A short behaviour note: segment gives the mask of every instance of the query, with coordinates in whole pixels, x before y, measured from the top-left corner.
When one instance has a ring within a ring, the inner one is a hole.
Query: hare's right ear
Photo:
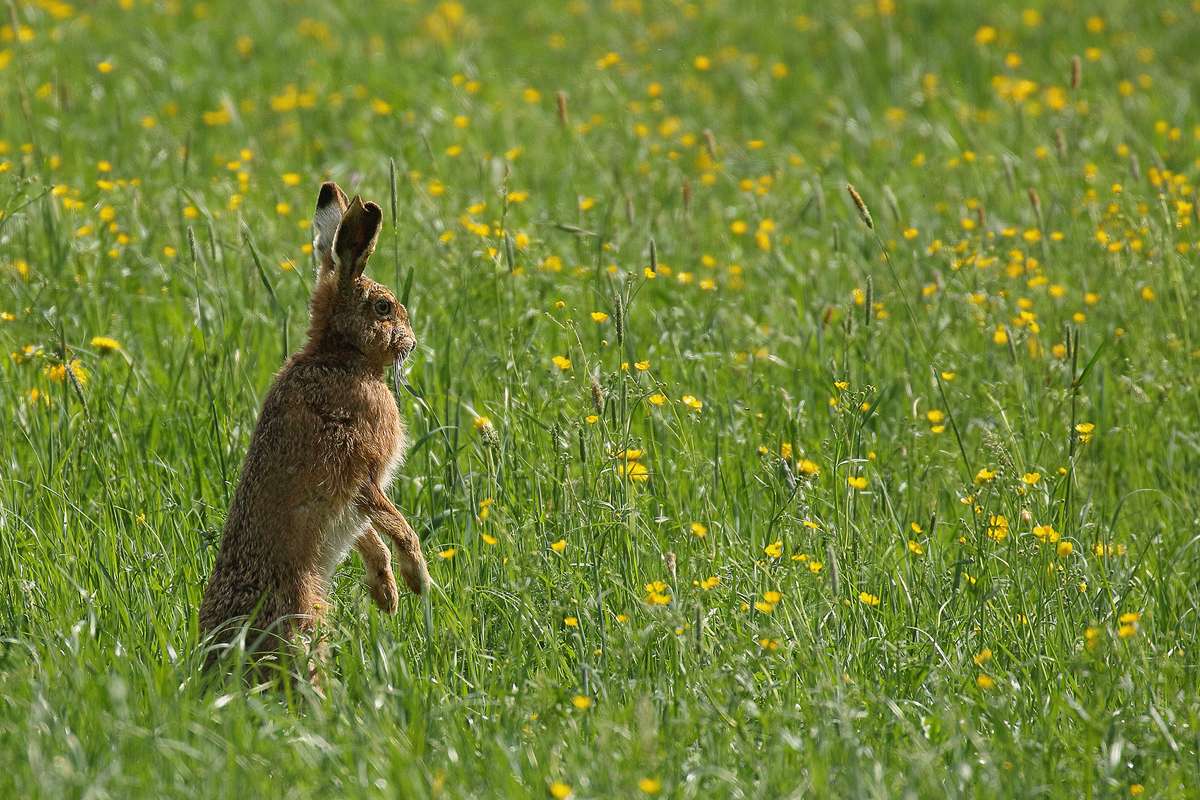
[[[338,291],[344,296],[348,296],[354,284],[362,273],[370,256],[373,252],[382,226],[382,212],[379,206],[373,202],[363,203],[360,197],[356,196],[347,209],[338,227],[334,238],[333,257],[337,272]]]
[[[334,265],[332,249],[337,229],[349,205],[349,200],[341,188],[335,182],[325,182],[321,187],[313,220],[313,251],[317,260],[317,277],[321,278],[327,273],[333,271]]]

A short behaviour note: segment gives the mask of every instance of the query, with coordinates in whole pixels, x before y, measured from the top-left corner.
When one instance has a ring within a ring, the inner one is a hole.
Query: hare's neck
[[[384,367],[371,362],[363,352],[347,340],[335,334],[325,334],[310,337],[298,358],[349,372],[358,372],[382,380],[384,375]]]

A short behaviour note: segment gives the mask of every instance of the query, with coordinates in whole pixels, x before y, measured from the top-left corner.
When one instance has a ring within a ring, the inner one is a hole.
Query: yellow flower
[[[931,424],[936,425],[944,420],[945,414],[940,410],[934,409],[926,413],[926,418]]]
[[[637,461],[645,454],[643,449],[629,448],[618,454],[618,458],[625,461]]]
[[[984,648],[982,651],[973,657],[974,663],[979,666],[981,666],[992,658],[992,651],[988,648]]]
[[[449,560],[455,557],[457,551],[456,548],[449,548],[438,553],[439,557],[445,560]]]
[[[556,356],[552,358],[552,363],[560,369],[565,371],[571,369],[571,361],[567,358],[563,356]]]
[[[777,591],[768,591],[764,593],[763,597],[768,603],[777,604],[782,599],[783,595]]]
[[[578,619],[575,617],[565,617],[564,620],[564,624],[569,627],[578,627]]]
[[[847,479],[847,483],[853,488],[860,490],[866,489],[868,485],[868,481],[865,477],[859,476],[852,476]]]
[[[564,539],[560,539],[560,540],[550,545],[551,549],[557,553],[562,554],[565,549],[567,544]]]
[[[618,464],[618,474],[631,480],[636,482],[643,483],[647,482],[649,478],[649,472],[646,466],[637,462],[626,464]]]
[[[975,484],[980,484],[989,482],[996,477],[997,471],[993,470],[989,470],[985,467],[981,467],[974,479]]]
[[[879,606],[880,600],[877,596],[864,591],[858,595],[858,599],[866,605],[874,607]]]
[[[641,790],[648,794],[655,794],[662,790],[662,780],[651,778],[643,778],[638,781],[638,785]]]
[[[1070,555],[1073,550],[1073,544],[1068,541],[1061,541],[1057,544],[1056,552],[1059,557],[1064,558]]]
[[[595,201],[592,197],[587,197],[581,199],[578,204],[579,208],[584,211],[589,210],[595,205]]]
[[[586,416],[585,421],[589,424],[594,424],[598,422],[600,418],[596,414]]]
[[[801,473],[807,476],[820,475],[820,468],[815,462],[805,459],[799,461],[797,466]]]
[[[1095,426],[1091,423],[1080,423],[1075,426],[1075,430],[1079,435],[1079,441],[1082,443],[1086,443],[1091,440],[1093,431]]]
[[[996,686],[994,679],[987,675],[982,673],[976,677],[976,684],[980,689],[987,690],[994,688]]]
[[[592,698],[580,695],[573,695],[572,702],[577,709],[586,710],[590,708],[594,702]]]
[[[120,345],[116,340],[109,337],[98,336],[91,339],[91,346],[99,350],[102,354],[120,349]]]
[[[670,602],[671,598],[668,592],[669,587],[662,581],[654,581],[644,587],[648,593],[645,602],[652,605],[665,605]]]
[[[490,417],[485,416],[474,417],[474,426],[477,431],[482,431],[487,426],[491,424]]]
[[[537,89],[531,88],[526,88],[523,92],[523,98],[526,103],[533,104],[539,102],[541,98],[541,94]]]
[[[1032,486],[1037,483],[1040,478],[1040,474],[1035,472],[1036,473],[1027,473],[1023,475],[1022,482],[1027,485]]]
[[[988,535],[996,541],[1000,542],[1009,535],[1009,525],[1007,519],[1002,515],[994,515],[990,517],[989,526],[987,530]]]
[[[665,403],[667,398],[661,393],[655,393],[648,398],[649,402],[657,406],[661,406]]]
[[[773,604],[763,601],[757,601],[754,605],[755,609],[762,613],[771,613],[775,607]]]
[[[60,363],[48,366],[43,371],[43,375],[53,382],[62,382],[66,377],[66,365]],[[83,367],[80,361],[78,359],[70,361],[70,366],[80,384],[86,384],[89,379],[89,374]]]
[[[690,531],[699,538],[704,538],[708,530],[706,526],[698,522],[692,522],[690,525]]]
[[[645,371],[649,369],[649,362],[644,360],[634,363],[635,368],[641,371]]]
[[[808,567],[813,574],[818,574],[823,566],[823,562],[813,560],[808,561]]]
[[[483,532],[482,538],[485,543],[490,546],[494,546],[499,542],[498,538],[491,536]]]
[[[686,395],[681,398],[683,403],[698,412],[702,409],[703,403],[691,395]]]
[[[557,800],[564,800],[573,792],[570,786],[561,782],[554,782],[549,785],[549,790],[552,796]]]
[[[767,546],[764,550],[765,553],[772,558],[780,558],[783,551],[783,544],[781,540],[778,540]]]
[[[1129,790],[1131,795],[1136,796],[1143,794],[1144,790],[1144,785],[1135,783],[1130,785]]]
[[[1042,526],[1034,526],[1033,533],[1040,542],[1057,543],[1060,539],[1060,534],[1049,525]]]
[[[282,181],[288,186],[297,186],[300,182],[301,178],[299,174],[290,172],[282,174]]]
[[[923,549],[920,543],[910,539],[908,542],[908,549],[912,552],[917,555],[923,555]]]
[[[607,320],[609,315],[604,312],[600,312],[591,312],[590,316],[596,323],[601,323]]]

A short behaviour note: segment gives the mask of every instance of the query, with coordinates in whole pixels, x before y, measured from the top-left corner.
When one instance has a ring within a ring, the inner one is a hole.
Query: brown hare
[[[398,609],[397,587],[381,532],[397,546],[401,577],[413,593],[421,594],[429,577],[416,533],[388,498],[385,490],[404,453],[405,427],[384,378],[386,366],[405,359],[416,345],[406,310],[388,289],[362,275],[375,246],[383,218],[379,205],[352,200],[333,182],[322,185],[313,222],[318,274],[310,305],[311,315],[306,344],[285,363],[266,395],[229,511],[219,550],[199,611],[199,626],[218,643],[228,643],[244,628],[251,656],[294,652],[295,634],[311,635],[322,616],[332,575],[354,546],[362,557],[372,600],[389,615]],[[209,650],[208,665],[217,660],[219,646]]]

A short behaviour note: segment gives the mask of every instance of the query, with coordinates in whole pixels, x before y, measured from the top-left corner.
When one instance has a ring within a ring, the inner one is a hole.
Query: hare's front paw
[[[389,570],[377,572],[369,576],[367,582],[373,600],[380,610],[387,614],[395,614],[398,609],[398,588],[393,573]]]

